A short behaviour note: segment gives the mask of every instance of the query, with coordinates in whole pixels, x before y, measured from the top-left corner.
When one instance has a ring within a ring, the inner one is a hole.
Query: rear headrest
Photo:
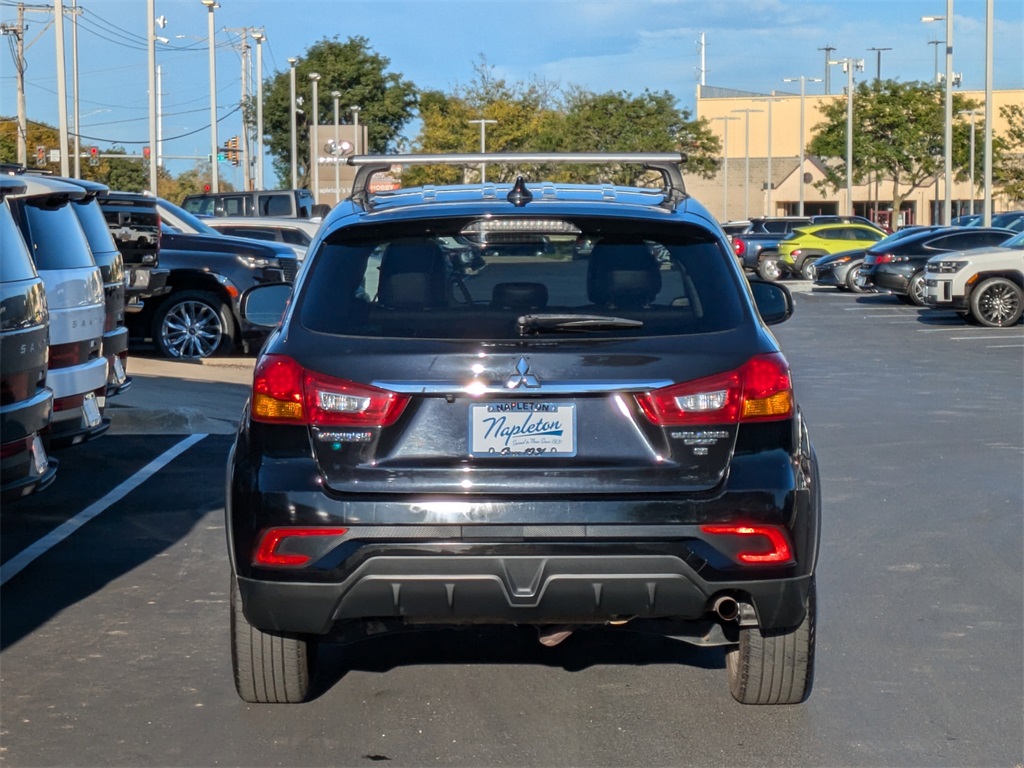
[[[648,247],[641,243],[613,243],[599,242],[594,247],[589,259],[587,281],[588,298],[594,304],[627,308],[638,308],[652,303],[661,289],[661,277],[659,263]]]
[[[384,254],[381,265],[378,292],[378,303],[385,307],[407,309],[447,306],[449,285],[447,259],[440,247],[432,241],[423,239],[411,239],[393,243]]]
[[[548,298],[548,287],[542,283],[518,282],[497,283],[492,290],[491,306],[496,308],[511,309],[541,309],[547,306]]]

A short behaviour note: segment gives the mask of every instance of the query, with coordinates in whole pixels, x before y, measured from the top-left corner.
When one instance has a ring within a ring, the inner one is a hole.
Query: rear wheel
[[[309,697],[315,668],[316,646],[314,641],[300,636],[264,632],[252,626],[244,616],[237,579],[232,577],[230,600],[230,629],[234,678],[237,693],[244,701],[252,703],[297,703],[305,701]]]
[[[847,287],[851,292],[858,293],[863,293],[867,292],[866,289],[856,284],[856,279],[860,269],[860,266],[854,266],[848,270],[845,282]]]
[[[1020,320],[1024,304],[1021,287],[1008,279],[1000,277],[985,279],[971,294],[970,303],[971,313],[976,320],[987,327],[1005,327],[1014,325]]]
[[[156,346],[165,357],[182,359],[201,359],[232,350],[235,343],[234,321],[226,304],[213,292],[185,290],[168,296],[159,307],[154,318],[152,335]]]
[[[779,280],[781,276],[781,269],[777,259],[773,258],[763,258],[758,262],[757,273],[762,279],[773,282]]]
[[[794,704],[804,702],[812,690],[814,669],[816,609],[816,586],[812,578],[807,598],[805,618],[799,626],[788,631],[765,634],[757,627],[742,628],[739,634],[739,644],[726,653],[726,665],[731,695],[738,701],[745,704]]]
[[[801,277],[806,280],[813,281],[815,277],[816,268],[815,270],[814,260],[810,259],[806,259],[803,263],[800,269]]]
[[[907,295],[911,304],[921,307],[926,305],[924,298],[926,290],[925,278],[923,270],[914,274],[909,281]]]

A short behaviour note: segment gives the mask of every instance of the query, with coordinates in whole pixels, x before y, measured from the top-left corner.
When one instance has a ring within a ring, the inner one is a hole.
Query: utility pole
[[[290,66],[290,137],[291,183],[292,189],[296,189],[298,185],[297,162],[297,119],[296,110],[297,106],[296,101],[296,70],[297,58],[293,57],[287,59]]]
[[[799,174],[800,172],[798,215],[803,217],[805,206],[805,190],[804,173],[805,152],[804,148],[805,144],[805,92],[806,82],[821,82],[821,79],[815,78],[810,78],[802,75],[798,78],[783,78],[784,82],[794,82],[799,81],[800,85],[800,109],[799,132]]]
[[[67,106],[66,55],[64,32],[64,12],[62,0],[55,0],[54,9],[54,17],[56,37],[58,109],[60,141],[60,161],[61,175],[67,177],[70,173],[70,168],[68,160],[69,140]]]
[[[24,76],[25,72],[25,49],[24,42],[25,24],[24,19],[25,5],[20,3],[17,7],[17,22],[13,25],[5,24],[0,25],[0,31],[4,35],[14,35],[16,43],[15,67],[17,74],[17,162],[21,165],[27,165],[27,123]]]
[[[156,31],[155,0],[147,0],[147,44],[148,64],[147,68],[148,84],[149,134],[150,149],[148,163],[149,181],[150,190],[155,198],[158,194],[157,184],[158,176],[157,153],[157,91],[155,59]]]
[[[855,68],[859,71],[863,71],[864,67],[863,59],[846,58],[829,62],[829,64],[842,65],[844,71],[847,75],[847,112],[846,145],[846,173],[847,215],[854,215],[852,184],[853,174],[853,100],[854,96],[853,85],[853,73]]]
[[[257,90],[257,100],[256,157],[256,189],[264,189],[264,150],[263,87],[262,45],[266,38],[266,31],[262,28],[251,33],[256,42],[257,62],[256,72]]]
[[[251,182],[252,177],[249,160],[250,154],[249,150],[251,118],[248,102],[249,90],[249,83],[251,75],[249,36],[251,32],[255,32],[255,28],[243,27],[241,28],[225,28],[226,32],[238,34],[238,38],[234,46],[239,53],[241,62],[241,95],[240,100],[242,120],[241,143],[241,163],[243,170],[243,188],[248,191],[252,189]]]
[[[211,192],[219,193],[219,167],[218,156],[219,152],[218,135],[216,91],[215,20],[215,9],[220,7],[215,0],[201,0],[202,4],[208,9],[208,59],[210,100],[211,166]]]
[[[825,51],[825,74],[824,81],[825,95],[829,95],[831,92],[830,67],[831,61],[831,54],[836,48],[827,44],[825,47],[818,48],[819,51]]]
[[[881,79],[881,55],[883,51],[889,51],[893,49],[890,47],[872,47],[867,50],[876,52],[877,59],[876,62],[876,87],[880,85]]]
[[[77,7],[77,0],[72,0],[71,10],[72,22],[72,93],[74,137],[73,142],[74,166],[74,178],[81,178],[80,149],[80,117],[79,94],[78,47],[78,26],[77,22],[80,11]]]

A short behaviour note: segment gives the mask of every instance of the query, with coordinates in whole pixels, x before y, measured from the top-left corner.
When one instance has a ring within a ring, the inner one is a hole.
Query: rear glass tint
[[[94,253],[106,253],[118,250],[114,242],[102,210],[99,203],[94,197],[87,201],[73,202],[73,208],[86,235],[88,242]]]
[[[31,258],[20,233],[6,204],[0,202],[0,277],[5,282],[11,282],[32,279],[37,277]]]
[[[475,239],[462,237],[461,226],[469,222],[430,221],[386,227],[355,227],[335,233],[319,247],[297,299],[300,322],[309,329],[326,333],[389,338],[514,339],[534,333],[556,338],[647,336],[713,332],[735,328],[745,317],[737,278],[714,234],[699,227],[628,220],[587,219],[570,222],[579,234],[493,232]],[[603,318],[585,330],[572,324],[583,314]],[[524,325],[522,316],[540,318]]]
[[[58,205],[48,205],[45,198],[28,198],[15,202],[21,212],[23,224],[27,224],[27,231],[23,226],[23,232],[38,270],[49,270],[90,267],[96,267],[95,262],[78,219],[69,202],[64,202]]]

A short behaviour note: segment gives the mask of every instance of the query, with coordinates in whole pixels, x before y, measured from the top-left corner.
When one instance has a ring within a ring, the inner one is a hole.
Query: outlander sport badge
[[[511,375],[506,382],[507,389],[514,389],[523,386],[529,388],[541,387],[537,378],[529,372],[529,366],[524,357],[520,359],[516,366],[516,374]]]

